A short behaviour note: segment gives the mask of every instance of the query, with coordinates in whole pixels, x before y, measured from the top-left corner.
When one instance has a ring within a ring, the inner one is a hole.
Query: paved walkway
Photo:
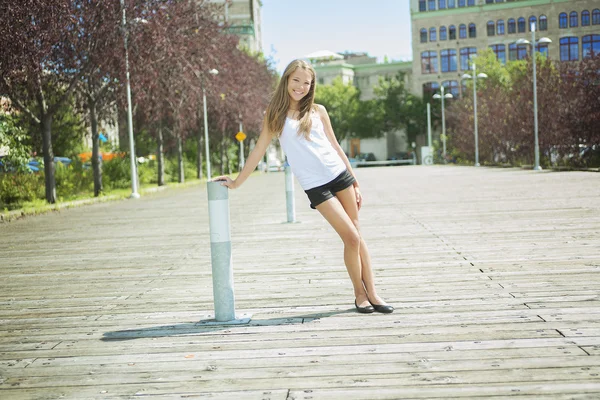
[[[284,177],[281,173],[252,177],[242,188],[230,193],[237,311],[254,315],[248,326],[206,326],[212,310],[207,204],[205,186],[163,192],[137,200],[97,204],[0,225],[0,399],[182,398],[243,399],[422,399],[475,398],[596,399],[600,396],[600,174],[585,172],[548,172],[462,167],[405,167],[357,169],[366,202],[361,213],[363,235],[370,246],[382,296],[398,309],[393,315],[361,315],[354,312],[352,290],[343,265],[341,241],[315,210],[310,209],[303,193],[296,187],[298,225],[281,223],[286,219]]]

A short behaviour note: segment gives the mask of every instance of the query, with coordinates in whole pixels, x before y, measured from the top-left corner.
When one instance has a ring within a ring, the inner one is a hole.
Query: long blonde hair
[[[286,68],[266,110],[266,116],[267,126],[269,130],[274,136],[279,137],[282,132],[290,105],[290,99],[288,91],[288,80],[291,74],[295,72],[297,68],[301,68],[309,72],[312,76],[309,92],[299,101],[299,118],[300,122],[298,132],[308,140],[312,124],[310,112],[314,109],[314,99],[315,93],[316,75],[315,71],[311,65],[305,61],[301,60],[293,60]]]

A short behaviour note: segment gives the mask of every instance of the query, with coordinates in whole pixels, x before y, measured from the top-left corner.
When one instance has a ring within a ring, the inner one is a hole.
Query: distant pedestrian
[[[347,157],[336,139],[327,111],[322,105],[314,104],[316,74],[311,65],[301,60],[295,60],[288,65],[270,102],[267,109],[262,131],[256,144],[239,176],[234,180],[226,176],[215,177],[213,181],[223,181],[223,185],[231,189],[239,188],[256,167],[264,155],[273,137],[278,138],[294,174],[307,194],[312,208],[319,211],[340,236],[344,244],[344,261],[354,288],[355,300],[354,304],[358,312],[369,313],[376,311],[389,314],[395,309],[383,301],[376,292],[370,256],[366,245],[360,234],[358,212],[362,204],[362,198],[358,183]]]

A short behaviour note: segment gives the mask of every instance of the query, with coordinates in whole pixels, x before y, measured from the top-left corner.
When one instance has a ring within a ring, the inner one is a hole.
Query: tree
[[[88,0],[88,7],[81,7],[75,9],[79,32],[87,45],[80,53],[81,61],[91,63],[90,68],[82,72],[77,88],[83,104],[83,108],[87,109],[92,138],[92,164],[94,179],[94,196],[98,196],[102,191],[102,173],[100,161],[98,123],[99,119],[113,112],[114,92],[120,71],[123,67],[122,62],[122,31],[120,27],[121,10],[117,2],[102,2],[106,4],[101,7],[93,2]]]
[[[357,130],[354,124],[357,115],[361,105],[359,99],[360,92],[356,87],[350,84],[344,84],[341,77],[336,77],[331,85],[317,85],[315,93],[315,102],[324,106],[327,110],[338,141],[342,141],[345,137],[351,137]]]
[[[31,147],[26,144],[27,137],[26,132],[19,126],[15,122],[15,116],[10,113],[10,109],[5,111],[0,108],[0,149],[7,148],[8,152],[2,159],[2,163],[0,166],[0,172],[10,169],[14,169],[19,172],[28,172],[27,166],[30,156]]]
[[[426,120],[426,104],[422,99],[412,94],[406,87],[406,74],[402,72],[398,72],[396,76],[388,78],[380,78],[379,85],[374,88],[374,92],[383,110],[383,129],[388,132],[396,130],[405,130],[408,143],[415,142],[418,135],[425,134],[427,129]]]
[[[0,25],[0,35],[5,38],[11,38],[3,43],[3,50],[0,54],[0,92],[8,95],[15,107],[25,114],[38,125],[43,144],[46,200],[50,203],[56,203],[56,192],[54,174],[54,156],[51,131],[53,118],[58,110],[70,97],[84,74],[94,69],[93,60],[90,56],[95,50],[94,44],[91,40],[93,30],[111,29],[110,24],[104,25],[102,20],[114,6],[113,2],[97,0],[58,0],[51,2],[43,2],[32,0],[24,0],[17,2],[0,2],[0,18],[11,23]],[[59,95],[55,97],[48,95],[47,89],[55,90]]]

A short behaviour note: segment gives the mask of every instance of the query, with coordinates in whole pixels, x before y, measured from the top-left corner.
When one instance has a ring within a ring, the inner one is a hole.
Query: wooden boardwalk
[[[361,212],[362,232],[371,250],[381,294],[398,310],[393,315],[354,313],[352,289],[343,265],[341,240],[309,204],[297,185],[296,197],[298,224],[286,224],[284,176],[280,173],[252,177],[242,188],[230,193],[237,311],[253,315],[249,325],[207,326],[212,310],[207,204],[205,186],[167,191],[135,200],[97,204],[0,225],[0,399],[210,398],[215,399],[485,399],[520,398],[545,399],[600,399],[600,174],[585,172],[543,172],[463,167],[404,167],[357,169],[366,202]]]

